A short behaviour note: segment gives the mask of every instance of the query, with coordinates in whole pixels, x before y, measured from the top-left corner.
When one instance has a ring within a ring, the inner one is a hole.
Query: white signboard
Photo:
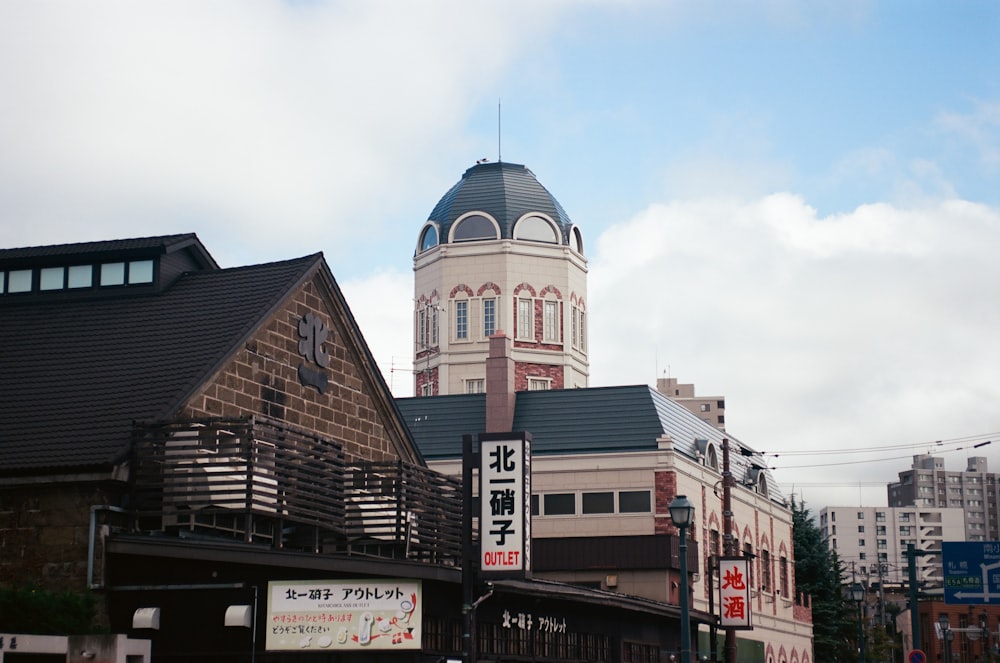
[[[527,439],[512,438],[508,439],[490,440],[480,440],[480,494],[481,509],[479,522],[481,551],[481,571],[486,572],[518,572],[530,569],[528,558],[528,547],[530,540],[530,517],[529,508],[530,482],[529,477],[530,447]]]
[[[720,584],[720,626],[724,628],[752,629],[749,572],[749,559],[742,557],[738,558],[719,558]]]
[[[268,583],[266,638],[267,651],[342,650],[409,650],[421,648],[421,581],[401,579],[366,579],[335,581],[276,581]]]

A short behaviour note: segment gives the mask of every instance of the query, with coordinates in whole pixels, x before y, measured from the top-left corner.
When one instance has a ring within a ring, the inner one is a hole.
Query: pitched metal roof
[[[160,419],[170,416],[194,390],[295,286],[324,261],[320,253],[292,260],[232,269],[210,268],[181,275],[167,290],[141,296],[95,299],[24,302],[0,317],[0,473],[45,469],[107,468],[121,458],[129,443],[131,423],[135,420]],[[61,251],[61,247],[46,247],[38,255]],[[129,245],[146,240],[128,240]]]
[[[501,238],[511,239],[514,223],[528,212],[541,212],[549,216],[560,225],[562,232],[562,243],[567,245],[572,221],[559,203],[546,188],[539,183],[534,174],[523,165],[504,162],[489,162],[476,165],[466,170],[462,177],[439,201],[428,218],[440,224],[440,238],[448,238],[451,224],[459,217],[467,212],[480,211],[490,214],[501,226]]]
[[[733,451],[730,455],[731,470],[738,482],[758,467],[767,479],[769,497],[778,501],[782,499],[777,485],[761,457],[734,437],[711,426],[681,405],[647,385],[517,392],[513,430],[531,432],[533,456],[640,452],[657,450],[660,438],[670,438],[675,452],[696,459],[701,457],[708,441],[718,448],[720,463],[722,440],[728,438]],[[474,394],[396,399],[401,411],[425,459],[429,461],[461,458],[462,453],[462,435],[476,435],[485,430],[485,394]]]

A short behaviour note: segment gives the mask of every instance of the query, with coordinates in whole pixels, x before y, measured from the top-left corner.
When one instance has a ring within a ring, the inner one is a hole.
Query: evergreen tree
[[[846,600],[842,589],[845,576],[843,564],[835,552],[829,549],[818,526],[814,523],[808,509],[792,500],[796,592],[811,596],[814,648],[813,660],[828,663],[852,663],[858,659],[856,647],[857,622],[854,605]]]

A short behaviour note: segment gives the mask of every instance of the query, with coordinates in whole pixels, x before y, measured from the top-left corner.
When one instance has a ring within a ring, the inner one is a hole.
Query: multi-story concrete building
[[[913,544],[916,550],[936,552],[937,554],[916,556],[917,579],[926,587],[942,587],[941,545],[943,541],[964,540],[963,510],[958,508],[916,507],[864,507],[834,506],[820,509],[820,527],[830,547],[856,576],[867,583],[900,584],[908,581],[908,563],[906,552],[908,544]]]
[[[679,384],[675,377],[657,378],[657,390],[683,406],[707,423],[721,430],[725,430],[725,398],[721,396],[695,396],[695,384]]]
[[[998,496],[1000,492],[996,474],[988,472],[986,457],[968,457],[965,471],[949,471],[944,469],[944,459],[928,454],[915,456],[911,469],[898,473],[899,481],[888,484],[887,489],[889,506],[916,506],[960,509],[964,514],[964,533],[956,540],[980,541],[1000,539],[1000,512],[998,508]]]

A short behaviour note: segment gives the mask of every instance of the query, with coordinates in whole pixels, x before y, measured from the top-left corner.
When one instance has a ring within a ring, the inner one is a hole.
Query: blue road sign
[[[942,542],[942,549],[944,592],[945,604],[979,604],[1000,603],[1000,542]]]

